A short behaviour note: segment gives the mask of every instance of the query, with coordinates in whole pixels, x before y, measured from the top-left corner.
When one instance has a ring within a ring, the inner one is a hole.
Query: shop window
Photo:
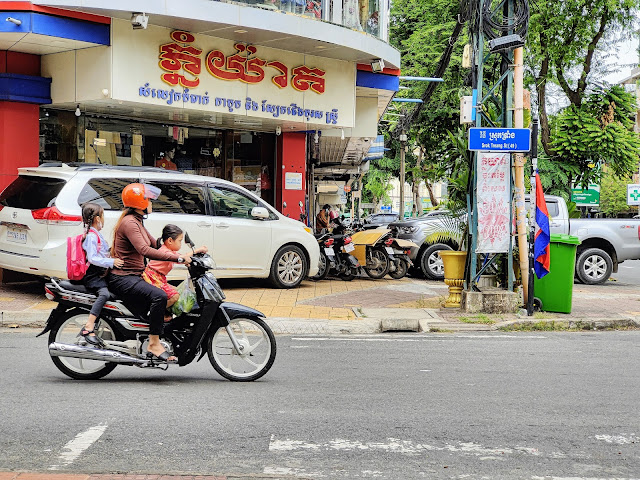
[[[138,181],[134,178],[123,179],[111,178],[96,178],[88,181],[79,195],[78,200],[79,206],[89,202],[98,204],[105,210],[122,210],[123,206],[121,198],[122,191],[125,186]]]
[[[161,189],[161,193],[158,199],[153,201],[153,213],[182,213],[196,215],[206,215],[206,209],[205,192],[203,187],[197,185],[182,183],[168,183],[149,181],[148,183]]]
[[[251,212],[253,208],[258,206],[258,201],[243,194],[235,190],[217,186],[210,186],[209,188],[212,198],[213,207],[215,216],[252,219]]]

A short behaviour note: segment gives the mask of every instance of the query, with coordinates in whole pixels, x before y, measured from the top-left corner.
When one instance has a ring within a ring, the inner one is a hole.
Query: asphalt
[[[572,313],[537,312],[529,318],[523,311],[501,314],[472,314],[442,306],[447,295],[445,283],[415,278],[373,280],[366,276],[349,282],[333,279],[317,282],[305,281],[297,289],[283,290],[269,288],[264,282],[253,280],[221,280],[228,301],[240,303],[255,308],[264,313],[272,329],[279,334],[364,334],[391,331],[435,332],[490,331],[505,328],[523,328],[544,329],[548,328],[617,329],[640,328],[640,287],[612,280],[600,286],[572,285]],[[0,328],[42,327],[55,303],[45,299],[41,280],[0,285]]]

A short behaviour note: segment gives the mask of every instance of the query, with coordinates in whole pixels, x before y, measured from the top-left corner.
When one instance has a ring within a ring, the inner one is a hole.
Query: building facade
[[[46,162],[81,163],[162,167],[228,179],[248,188],[289,216],[314,215],[315,184],[332,177],[344,180],[364,170],[363,160],[377,133],[378,120],[398,88],[399,53],[388,45],[388,0],[269,0],[249,3],[202,0],[136,1],[89,1],[51,0],[44,2],[0,1],[0,180],[2,189],[15,177],[17,168]]]

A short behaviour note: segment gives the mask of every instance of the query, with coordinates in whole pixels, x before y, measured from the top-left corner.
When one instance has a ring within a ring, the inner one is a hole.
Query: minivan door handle
[[[202,221],[195,224],[199,227],[204,227],[208,228],[211,227],[211,223]]]
[[[229,228],[230,225],[226,223],[217,223],[216,226],[217,228],[221,228],[224,229]]]

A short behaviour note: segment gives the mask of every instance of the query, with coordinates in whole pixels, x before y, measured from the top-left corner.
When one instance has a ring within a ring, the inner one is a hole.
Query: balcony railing
[[[324,21],[341,25],[345,27],[364,32],[382,40],[388,43],[389,9],[389,0],[212,0],[247,5],[268,10],[281,11],[306,17],[320,21]]]

